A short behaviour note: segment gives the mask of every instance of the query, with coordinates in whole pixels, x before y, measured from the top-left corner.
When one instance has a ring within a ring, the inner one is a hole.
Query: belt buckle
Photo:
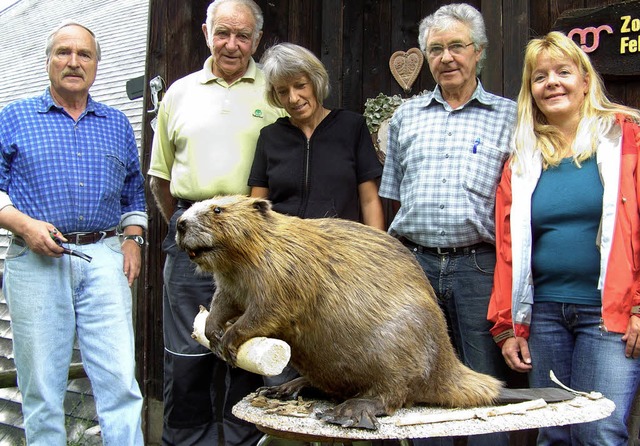
[[[98,233],[99,233],[101,237],[95,242],[101,241],[105,239],[107,235],[107,231],[98,231]]]
[[[445,248],[437,247],[436,249],[438,254],[441,255],[448,255],[448,254],[457,252],[457,248]]]
[[[86,238],[91,235],[88,233],[78,233],[73,235],[73,241],[72,243],[79,245],[87,244],[86,243]]]

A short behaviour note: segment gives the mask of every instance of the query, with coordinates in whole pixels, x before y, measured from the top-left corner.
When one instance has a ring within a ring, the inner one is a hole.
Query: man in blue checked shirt
[[[507,371],[500,352],[492,338],[486,316],[493,283],[493,273],[496,260],[494,213],[495,194],[504,163],[510,154],[509,142],[516,115],[516,106],[513,101],[485,92],[478,78],[488,42],[482,15],[474,8],[465,4],[451,4],[442,7],[420,23],[419,43],[437,85],[434,91],[405,102],[396,111],[391,119],[386,157],[379,195],[392,200],[397,211],[388,231],[399,238],[415,255],[433,286],[446,317],[452,342],[463,362],[472,369],[505,380]],[[494,446],[508,445],[508,436],[504,433],[469,437],[468,445],[488,444]],[[413,444],[439,444],[437,440],[421,440]]]
[[[134,342],[132,322],[131,285],[140,272],[142,235],[147,226],[144,187],[133,130],[123,113],[92,100],[88,92],[95,79],[101,51],[94,33],[82,25],[68,21],[55,28],[49,36],[46,47],[46,66],[51,84],[42,95],[10,103],[0,113],[0,226],[11,231],[13,236],[5,261],[4,290],[12,322],[14,351],[28,445],[62,446],[67,444],[63,403],[74,340],[77,335],[85,369],[92,384],[104,443],[116,445],[143,445],[141,426],[142,395],[135,377]]]

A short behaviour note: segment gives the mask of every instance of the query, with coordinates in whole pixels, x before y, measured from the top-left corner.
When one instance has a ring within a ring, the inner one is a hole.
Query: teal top
[[[532,198],[532,234],[533,238],[532,257],[534,292],[534,302],[553,302],[592,305],[601,305],[601,296],[597,286],[600,270],[600,254],[596,242],[602,214],[603,191],[595,156],[581,163],[581,167],[576,166],[572,159],[564,159],[559,166],[550,168],[542,172]]]

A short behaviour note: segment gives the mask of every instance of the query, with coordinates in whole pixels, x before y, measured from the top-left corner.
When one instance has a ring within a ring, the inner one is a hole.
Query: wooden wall
[[[551,30],[555,21],[564,11],[581,8],[592,8],[621,2],[618,0],[531,0],[530,23],[531,36],[536,36],[541,35]],[[640,76],[634,76],[623,78],[604,78],[608,93],[611,99],[616,101],[636,108],[640,108]],[[640,10],[636,17],[640,18]],[[637,53],[634,57],[638,57]]]
[[[341,107],[361,112],[367,98],[376,96],[380,91],[389,94],[404,94],[403,90],[392,77],[388,65],[389,58],[393,52],[419,46],[417,40],[419,20],[447,2],[413,0],[409,1],[341,0],[279,0],[260,3],[265,13],[264,37],[256,55],[259,59],[264,48],[278,42],[289,41],[305,46],[318,55],[328,69],[331,82],[331,93],[326,103],[330,107]],[[410,95],[433,88],[434,83],[425,63]],[[479,8],[480,1],[468,2]]]
[[[382,92],[388,94],[402,94],[402,90],[390,74],[388,62],[392,52],[417,47],[418,21],[448,1],[430,0],[257,0],[265,15],[264,35],[256,56],[260,57],[265,47],[278,42],[289,41],[303,45],[314,51],[324,62],[330,74],[332,91],[326,105],[362,112],[365,100]],[[468,2],[482,11],[486,21],[489,40],[487,63],[481,79],[487,90],[515,99],[519,89],[523,48],[529,38],[547,33],[559,15],[565,10],[596,6],[614,2],[605,0],[476,0]],[[150,0],[150,18],[146,75],[148,80],[160,74],[168,85],[178,78],[198,69],[209,54],[201,29],[209,0]],[[145,393],[148,397],[162,400],[162,279],[163,258],[160,246],[166,232],[166,226],[153,202],[151,193],[147,190],[150,218],[149,245],[145,253],[145,271],[138,284],[138,362]],[[640,87],[638,79],[607,80],[607,87],[615,99],[640,108]],[[150,148],[153,135],[149,124],[153,114],[146,113],[143,134],[143,169],[148,170]],[[434,83],[426,63],[410,94],[433,88]],[[147,108],[152,109],[149,92],[145,91]]]

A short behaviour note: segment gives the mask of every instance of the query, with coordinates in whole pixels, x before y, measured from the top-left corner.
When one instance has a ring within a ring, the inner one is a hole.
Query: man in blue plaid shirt
[[[93,388],[104,443],[116,445],[143,445],[141,426],[142,395],[135,377],[135,367],[131,285],[140,273],[142,236],[147,224],[144,186],[133,129],[123,113],[94,101],[89,95],[89,89],[94,82],[101,54],[99,44],[93,32],[76,22],[64,22],[49,35],[46,48],[46,64],[50,85],[42,95],[10,103],[0,113],[0,226],[14,233],[5,260],[4,289],[12,323],[14,352],[22,403],[27,445],[63,446],[67,444],[63,403],[74,340],[77,335],[84,366]]]
[[[487,40],[483,18],[477,10],[466,4],[445,5],[420,23],[419,43],[437,85],[434,91],[407,101],[397,109],[390,122],[387,152],[379,195],[392,200],[397,212],[388,230],[413,251],[434,288],[448,322],[449,334],[462,361],[472,369],[505,380],[506,368],[500,352],[491,336],[486,316],[492,286],[495,261],[494,197],[504,163],[509,155],[509,141],[516,114],[516,104],[512,101],[486,92],[477,77],[483,62]],[[488,444],[498,446],[509,442],[506,434],[469,437],[469,445]]]

